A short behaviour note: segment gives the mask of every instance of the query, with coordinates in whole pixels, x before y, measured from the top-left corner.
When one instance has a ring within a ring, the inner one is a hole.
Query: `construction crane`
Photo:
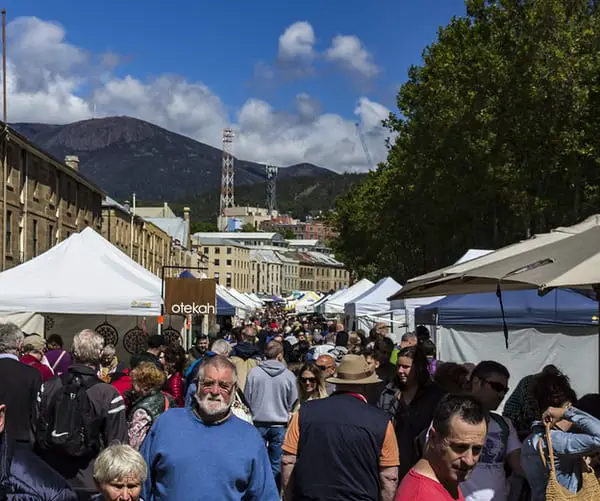
[[[358,135],[360,139],[369,167],[370,170],[374,167],[369,150],[366,143],[362,130],[359,123],[355,123]]]

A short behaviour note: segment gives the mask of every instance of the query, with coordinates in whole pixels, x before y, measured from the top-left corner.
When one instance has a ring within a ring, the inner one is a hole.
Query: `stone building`
[[[207,256],[208,278],[214,278],[219,284],[229,288],[232,287],[241,292],[252,292],[250,257],[250,248],[240,243],[230,240],[219,238],[203,238],[200,245],[199,250],[201,254]]]
[[[75,233],[89,226],[101,232],[101,206],[104,193],[100,188],[80,174],[78,156],[67,156],[64,162],[57,159],[35,146],[24,137],[9,127],[6,152],[7,158],[6,172],[0,173],[0,232],[2,245],[0,264],[0,270],[7,269],[33,258]],[[0,148],[2,156],[4,151]]]

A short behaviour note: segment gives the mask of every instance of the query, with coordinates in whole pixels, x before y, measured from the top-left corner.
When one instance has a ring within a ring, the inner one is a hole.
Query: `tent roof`
[[[156,276],[134,261],[92,229],[88,227],[81,232],[74,234],[39,256],[16,267],[0,273],[0,310],[25,312],[156,316],[160,315],[161,301],[161,280]]]
[[[403,287],[390,277],[386,277],[378,281],[375,285],[364,292],[353,300],[346,303],[344,307],[346,315],[353,316],[358,316],[378,312],[385,311],[390,308],[390,304],[388,298],[394,294]]]
[[[538,295],[537,290],[506,291],[501,294],[508,326],[515,325],[521,326],[578,325],[585,326],[598,325],[598,307],[596,301],[578,293],[565,289],[556,289],[542,297]],[[415,322],[421,324],[435,324],[435,315],[438,315],[437,324],[442,325],[461,325],[502,326],[502,318],[499,300],[495,293],[481,293],[449,296],[429,305],[417,309],[415,313]]]
[[[367,279],[362,279],[350,287],[337,292],[325,302],[326,303],[318,308],[321,309],[327,314],[331,314],[344,313],[344,309],[345,303],[350,302],[354,300],[373,287],[375,284]]]

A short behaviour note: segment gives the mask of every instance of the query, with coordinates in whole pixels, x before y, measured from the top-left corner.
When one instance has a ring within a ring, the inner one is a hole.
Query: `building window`
[[[33,257],[36,257],[38,254],[38,221],[34,219],[32,222],[33,242]]]
[[[215,272],[214,275],[214,279],[215,279],[217,284],[219,284],[219,272]]]
[[[231,248],[227,248],[226,251],[226,252],[229,256],[232,252],[232,249]]]
[[[232,278],[231,273],[227,273],[226,278],[226,287],[231,287],[232,285]]]
[[[208,247],[204,247],[204,254],[208,254],[209,253],[209,249]]]
[[[215,250],[215,254],[220,254],[220,247],[216,247]]]
[[[227,266],[231,266],[232,264],[232,260],[228,259],[227,261],[226,259],[226,264]]]
[[[11,211],[7,211],[7,219],[5,235],[5,243],[7,251],[6,251],[8,255],[8,253],[12,253],[12,213]]]
[[[214,261],[214,265],[217,266],[221,265],[220,264],[220,259],[215,259]]]
[[[50,248],[53,247],[54,243],[54,229],[53,225],[49,225],[48,234],[48,246],[46,247]]]

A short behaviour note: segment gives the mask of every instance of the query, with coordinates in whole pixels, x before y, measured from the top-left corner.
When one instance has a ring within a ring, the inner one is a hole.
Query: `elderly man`
[[[425,455],[409,472],[401,482],[394,501],[464,501],[459,484],[467,479],[468,475],[476,466],[485,444],[487,429],[486,413],[484,407],[472,396],[451,394],[444,397],[436,409]]]
[[[192,407],[172,409],[160,416],[151,429],[141,448],[141,452],[149,467],[149,475],[143,487],[142,498],[148,501],[178,501],[182,500],[207,501],[219,500],[280,501],[263,439],[254,427],[234,416],[231,410],[234,395],[237,389],[237,378],[235,366],[230,360],[222,356],[216,355],[203,361],[198,372],[198,388]]]
[[[282,479],[286,501],[316,499],[338,500],[355,499],[366,501],[391,501],[396,491],[398,477],[399,455],[397,440],[388,415],[384,412],[368,404],[365,396],[369,386],[381,382],[361,355],[346,355],[337,369],[337,377],[329,378],[328,382],[335,383],[338,389],[331,397],[304,402],[290,422],[283,447],[284,453],[282,460]]]
[[[33,445],[35,433],[35,426],[37,421],[36,406],[36,400],[42,381],[40,372],[31,366],[20,363],[18,357],[23,346],[24,334],[15,324],[0,324],[0,398],[10,409],[6,422],[6,429],[14,441]]]
[[[126,442],[128,439],[124,400],[114,387],[101,381],[97,376],[100,365],[100,359],[104,344],[104,338],[92,330],[83,330],[73,338],[73,363],[65,374],[55,377],[43,384],[40,393],[40,417],[37,436],[40,453],[46,462],[65,477],[75,489],[82,493],[95,492],[96,485],[93,476],[93,466],[94,460],[103,448],[115,441]]]

